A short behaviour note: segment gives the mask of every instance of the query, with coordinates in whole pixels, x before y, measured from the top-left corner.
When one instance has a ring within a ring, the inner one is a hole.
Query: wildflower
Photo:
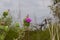
[[[31,18],[30,20],[29,16],[28,14],[24,20],[24,26],[30,26]]]
[[[26,22],[30,23],[31,21],[31,19],[30,18],[26,18]]]

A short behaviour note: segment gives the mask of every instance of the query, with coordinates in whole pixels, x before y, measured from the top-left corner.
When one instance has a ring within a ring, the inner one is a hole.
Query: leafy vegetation
[[[21,35],[23,32],[22,28],[21,30],[20,27],[19,23],[12,24],[13,20],[12,22],[12,17],[9,16],[8,13],[9,15],[8,11],[4,11],[3,14],[3,15],[0,19],[0,40],[16,40],[17,38],[17,40],[22,38],[23,34],[21,37]]]
[[[5,11],[3,12],[3,16],[0,18],[0,40],[59,40],[60,39],[60,31],[59,30],[60,30],[60,24],[59,23],[53,23],[51,22],[51,23],[50,22],[48,28],[44,30],[40,30],[40,29],[39,30],[34,30],[34,31],[29,30],[29,27],[28,26],[30,26],[30,23],[28,23],[24,20],[24,27],[20,28],[20,24],[17,22],[13,24],[12,24],[13,21],[12,21],[12,17],[9,16],[9,12],[8,11]],[[56,13],[56,11],[55,11],[56,17],[60,18],[60,16],[59,16],[60,14],[58,14],[58,12]],[[26,29],[25,26],[27,26]],[[27,21],[29,21],[28,19]],[[56,9],[57,10],[57,9]],[[58,15],[57,14],[58,14]]]

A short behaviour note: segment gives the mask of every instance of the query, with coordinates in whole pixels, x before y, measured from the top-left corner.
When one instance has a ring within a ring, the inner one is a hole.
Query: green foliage
[[[7,32],[9,28],[7,27],[9,26],[1,26],[0,24],[0,30],[2,31],[6,31]]]
[[[5,17],[8,15],[8,11],[4,11],[3,14],[4,18]]]
[[[37,31],[29,31],[29,34],[25,34],[25,39],[24,40],[28,40],[29,39],[29,40],[50,40],[50,35],[48,29],[44,31],[37,30]],[[29,36],[28,35],[29,35]],[[28,36],[28,37],[27,37]]]
[[[6,35],[4,40],[13,40],[17,39],[18,40],[22,40],[22,39],[24,35],[24,30],[22,29],[20,29],[20,27],[13,26],[11,27],[10,28]]]
[[[23,23],[24,21],[24,26],[25,26],[29,27],[30,25],[30,23],[26,22],[24,18]]]
[[[0,20],[0,25],[9,26],[11,25],[12,21],[12,17],[8,16],[6,17],[1,17]]]
[[[12,24],[12,18],[8,16],[8,12],[5,13],[4,11],[3,15],[4,17],[2,17],[0,18],[0,40],[52,40],[50,39],[51,36],[48,28],[45,30],[42,31],[42,30],[29,31],[29,30],[27,30],[24,28],[26,26],[28,27],[30,25],[30,23],[26,23],[24,19],[24,27],[23,28],[20,28],[20,26],[19,23]],[[53,24],[54,29],[53,28],[54,32],[53,33],[56,33],[56,30],[55,30],[57,28],[57,25],[56,24]],[[52,25],[50,24],[49,27],[52,27]],[[59,37],[60,37],[60,31],[58,32],[59,33]],[[57,29],[60,30],[60,28]],[[52,32],[52,30],[50,30]],[[56,37],[57,40],[57,37]],[[12,24],[12,25],[11,24]],[[51,28],[50,28],[51,29]],[[57,36],[57,35],[56,35]]]
[[[13,29],[9,29],[9,30],[6,35],[4,40],[14,40],[14,39],[18,38],[19,34],[18,32],[14,30],[14,27]]]
[[[20,27],[19,23],[16,23],[15,25],[16,27]]]
[[[11,25],[12,21],[12,18],[11,17],[7,17],[3,20],[5,21],[5,26],[7,26]]]
[[[6,11],[3,12],[3,17],[0,18],[0,40],[17,40],[15,39],[19,40],[17,39],[22,39],[23,34],[22,36],[23,32],[24,33],[22,29],[20,29],[20,27],[19,23],[16,23],[12,25],[11,26],[12,22],[12,17],[8,16],[8,12]]]
[[[5,36],[8,31],[8,26],[4,26],[0,25],[0,40],[4,40]]]
[[[3,33],[1,34],[0,32],[0,40],[4,40],[5,36],[5,34]]]

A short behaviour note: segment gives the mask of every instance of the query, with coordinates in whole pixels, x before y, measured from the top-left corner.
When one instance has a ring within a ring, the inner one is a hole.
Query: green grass
[[[45,30],[45,31],[39,31],[38,29],[37,31],[29,31],[29,34],[26,34],[24,40],[50,40],[50,35],[49,35],[49,31],[48,30]],[[29,35],[29,36],[28,35]],[[27,36],[28,36],[28,37]]]

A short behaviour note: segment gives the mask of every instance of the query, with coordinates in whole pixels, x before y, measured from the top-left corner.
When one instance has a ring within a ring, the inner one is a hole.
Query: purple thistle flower
[[[26,22],[29,22],[30,24],[31,20],[30,18],[26,18]]]

